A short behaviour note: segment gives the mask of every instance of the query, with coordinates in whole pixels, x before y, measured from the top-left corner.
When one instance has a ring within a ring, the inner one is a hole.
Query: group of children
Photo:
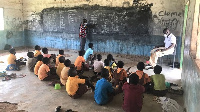
[[[28,62],[28,69],[36,75],[39,79],[44,81],[53,80],[59,80],[61,84],[65,86],[67,92],[70,97],[75,99],[81,97],[85,93],[91,88],[94,93],[94,99],[96,103],[100,105],[104,105],[111,101],[116,94],[123,92],[123,106],[124,111],[129,112],[140,112],[142,108],[143,96],[143,92],[152,92],[156,96],[164,96],[166,93],[165,80],[165,76],[161,74],[162,67],[158,65],[154,67],[154,73],[156,74],[149,77],[148,74],[144,73],[143,70],[145,67],[145,65],[142,61],[137,64],[137,72],[129,72],[130,67],[128,70],[123,69],[124,65],[123,61],[118,61],[116,64],[115,60],[110,53],[104,61],[102,61],[102,57],[99,53],[96,57],[93,53],[93,44],[89,42],[89,49],[85,51],[79,51],[79,55],[76,59],[73,65],[69,59],[65,59],[63,50],[59,50],[59,54],[56,58],[55,55],[49,54],[47,48],[42,48],[43,56],[40,50],[41,50],[40,46],[36,45],[35,48],[35,52],[28,52],[27,55],[29,57]],[[8,64],[9,64],[7,68],[11,68],[11,66],[17,68],[16,70],[20,70],[16,62],[15,50],[11,48],[10,53],[8,60]],[[94,76],[88,77],[83,75],[84,71],[89,69],[89,67],[93,67]],[[98,78],[101,77],[101,79]],[[96,85],[93,84],[96,83]]]

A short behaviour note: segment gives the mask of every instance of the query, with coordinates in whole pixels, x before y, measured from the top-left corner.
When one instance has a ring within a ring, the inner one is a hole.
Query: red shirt
[[[122,88],[124,93],[124,101],[122,106],[124,111],[127,112],[140,112],[142,108],[143,102],[143,92],[145,91],[144,87],[138,84],[139,85],[136,85],[130,84],[126,82],[126,84],[125,82]]]
[[[82,24],[81,24],[79,36],[81,38],[85,38],[86,36],[86,25]]]

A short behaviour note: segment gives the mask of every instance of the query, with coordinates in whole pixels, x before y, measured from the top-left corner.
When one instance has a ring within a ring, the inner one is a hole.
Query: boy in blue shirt
[[[109,69],[103,68],[101,74],[102,79],[101,77],[101,79],[97,81],[94,94],[94,98],[96,103],[100,105],[103,105],[109,103],[111,101],[112,101],[114,95],[116,95],[116,94],[120,93],[121,90],[120,90],[122,87],[122,83],[118,85],[120,86],[119,87],[115,89],[113,88],[111,83],[107,81],[109,76],[109,71],[107,70]]]
[[[84,55],[84,58],[87,64],[89,64],[89,61],[91,61],[90,65],[93,65],[94,58],[93,53],[93,43],[89,43],[88,45],[89,47],[86,51]]]

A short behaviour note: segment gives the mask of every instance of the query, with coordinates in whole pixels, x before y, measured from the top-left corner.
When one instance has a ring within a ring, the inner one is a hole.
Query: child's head
[[[114,60],[112,54],[109,54],[108,53],[107,58],[109,61],[113,61]]]
[[[97,58],[99,62],[102,58],[101,54],[98,54],[97,57]]]
[[[33,58],[34,57],[34,53],[32,52],[28,52],[27,55],[29,58]]]
[[[84,55],[84,51],[79,51],[79,56],[83,56]]]
[[[64,56],[60,56],[59,59],[59,60],[60,63],[64,63],[65,59],[65,57]]]
[[[35,48],[35,50],[41,50],[40,46],[36,45]]]
[[[15,55],[16,53],[15,48],[14,50],[13,48],[9,50],[10,53]]]
[[[42,59],[42,62],[45,64],[49,64],[49,60],[50,62],[49,58],[45,57]]]
[[[139,76],[135,73],[134,73],[130,75],[129,78],[129,83],[132,84],[137,85],[139,81]]]
[[[43,55],[38,55],[37,57],[37,61],[42,61],[43,57]]]
[[[42,52],[45,54],[48,54],[48,50],[45,46],[45,48],[42,48]]]
[[[66,60],[65,60],[64,64],[66,67],[70,67],[71,63],[72,62],[68,59]]]
[[[59,54],[62,55],[64,55],[64,50],[59,50]]]
[[[89,43],[88,45],[90,49],[91,48],[93,47],[93,43]]]
[[[160,74],[162,70],[162,67],[158,65],[157,64],[154,68],[154,73],[156,74]]]
[[[107,66],[109,66],[109,60],[107,59],[104,60],[104,65]]]
[[[103,68],[101,72],[101,77],[104,78],[108,78],[109,77],[109,73],[108,69],[104,68]]]
[[[68,75],[71,77],[75,77],[77,75],[77,71],[76,71],[75,67],[70,67],[69,72],[68,70]]]
[[[124,64],[124,62],[122,61],[118,61],[117,65],[119,68],[123,68]]]
[[[144,67],[145,69],[145,64],[143,62],[139,62],[137,65],[137,69],[143,71]]]

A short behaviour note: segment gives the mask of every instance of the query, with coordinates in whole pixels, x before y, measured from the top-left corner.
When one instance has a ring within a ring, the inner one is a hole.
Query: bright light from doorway
[[[3,8],[0,8],[0,30],[4,30],[4,23],[3,12]]]

